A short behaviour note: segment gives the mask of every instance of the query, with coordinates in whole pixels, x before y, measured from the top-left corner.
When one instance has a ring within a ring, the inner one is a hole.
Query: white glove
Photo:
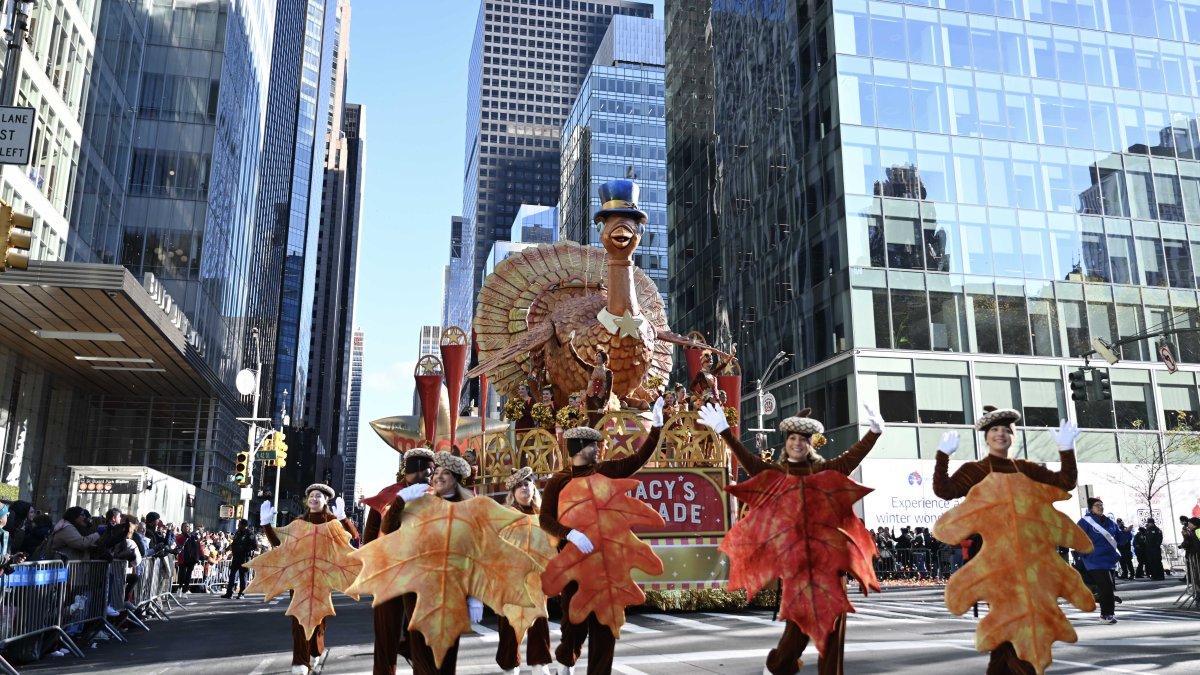
[[[948,456],[952,455],[959,448],[959,432],[955,431],[948,431],[944,433],[938,446],[938,452],[942,453]]]
[[[730,428],[724,412],[724,411],[714,404],[708,403],[699,410],[698,422],[703,425],[712,428],[713,431],[718,434]]]
[[[885,422],[881,415],[869,404],[864,403],[863,407],[866,413],[865,419],[870,426],[870,430],[877,434],[883,433],[885,426]]]
[[[403,502],[407,503],[425,496],[428,492],[430,486],[426,484],[414,484],[399,491],[398,496]]]
[[[482,621],[484,604],[481,601],[473,597],[468,597],[467,600],[469,619],[472,624],[478,624]]]
[[[346,516],[345,511],[344,499],[341,497],[337,497],[334,502],[332,509],[334,515],[337,520],[344,520]]]
[[[664,398],[660,396],[656,401],[652,409],[652,427],[657,428],[661,428],[664,424],[664,420],[663,411],[665,403]]]
[[[267,525],[271,524],[276,512],[270,500],[265,500],[260,507],[260,525]]]
[[[1075,447],[1075,441],[1080,432],[1077,425],[1063,418],[1060,423],[1060,428],[1055,431],[1055,439],[1058,446],[1061,451],[1074,451]]]
[[[583,533],[577,530],[571,530],[567,535],[568,541],[576,546],[584,555],[589,554],[594,550],[594,546],[588,537]]]

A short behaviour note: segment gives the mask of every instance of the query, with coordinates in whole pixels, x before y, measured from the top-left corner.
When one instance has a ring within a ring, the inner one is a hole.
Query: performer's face
[[[664,396],[664,406],[674,406],[676,401],[675,396],[673,392],[666,392]]]
[[[520,398],[528,398],[530,395],[529,388],[524,385],[519,385],[518,391]]]
[[[528,480],[523,482],[514,488],[514,497],[517,503],[522,506],[528,506],[532,503],[533,491],[532,482]]]
[[[985,440],[990,454],[999,457],[1006,458],[1011,447],[1013,438],[1013,432],[1010,426],[1003,424],[999,424],[988,429],[985,435]]]
[[[582,449],[579,454],[584,459],[587,464],[595,464],[599,459],[601,448],[599,442],[590,444]]]
[[[446,496],[450,494],[457,488],[458,484],[456,475],[444,467],[438,467],[434,470],[430,480],[430,484],[439,495]]]
[[[1095,502],[1090,508],[1091,513],[1097,516],[1104,516],[1104,504],[1101,502]]]
[[[310,512],[320,512],[325,511],[328,503],[328,498],[324,492],[317,490],[311,490],[307,497],[307,505]]]
[[[428,483],[432,472],[432,465],[428,460],[420,463],[417,471],[408,473],[405,476],[408,483],[411,484]]]
[[[808,456],[811,449],[811,434],[792,433],[787,436],[785,443],[785,451],[789,460],[796,461],[800,461],[804,459]]]
[[[551,392],[547,391],[543,391],[541,394],[541,402],[548,405],[551,404],[553,399]]]

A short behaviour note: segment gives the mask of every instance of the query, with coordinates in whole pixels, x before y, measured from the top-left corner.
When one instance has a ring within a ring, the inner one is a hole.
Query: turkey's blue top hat
[[[594,215],[594,222],[598,222],[611,215],[623,214],[636,218],[638,223],[646,223],[647,215],[637,207],[637,201],[640,189],[634,181],[626,179],[618,179],[602,184],[599,188],[599,196],[602,203],[601,210]]]

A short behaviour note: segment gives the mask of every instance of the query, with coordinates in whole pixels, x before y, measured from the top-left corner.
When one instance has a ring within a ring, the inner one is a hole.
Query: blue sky
[[[366,105],[366,165],[357,292],[357,325],[365,331],[363,394],[360,416],[358,477],[364,493],[369,496],[392,482],[398,465],[396,454],[368,426],[369,420],[410,413],[420,326],[440,323],[443,270],[449,256],[449,218],[461,212],[467,60],[480,4],[473,0],[418,1],[354,0],[352,6],[348,101]],[[663,0],[654,0],[655,16],[661,18]]]

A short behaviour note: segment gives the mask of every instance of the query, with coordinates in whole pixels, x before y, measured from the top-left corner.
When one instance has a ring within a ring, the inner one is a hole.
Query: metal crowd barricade
[[[1189,555],[1184,558],[1187,586],[1174,603],[1181,609],[1200,609],[1200,556]]]
[[[62,627],[61,622],[64,600],[69,581],[68,568],[60,561],[43,561],[17,565],[12,573],[0,576],[0,651],[19,641],[52,632],[62,641],[66,648],[78,657],[83,658],[84,654]],[[4,658],[0,656],[0,670],[17,675],[17,671]],[[35,647],[34,659],[38,656]]]
[[[116,618],[115,622],[117,629],[129,622],[149,632],[148,626],[132,611],[132,605],[126,592],[128,581],[128,564],[122,561],[113,561],[109,566],[107,601],[108,615]],[[118,638],[124,640],[118,633]]]
[[[120,641],[124,641],[123,637],[108,621],[109,561],[71,561],[66,564],[67,570],[67,579],[62,605],[61,626],[69,634],[85,634],[89,636],[101,630],[105,631]]]
[[[214,564],[208,576],[204,580],[204,586],[209,593],[213,593],[221,591],[227,586],[230,574],[231,560],[221,560]]]

